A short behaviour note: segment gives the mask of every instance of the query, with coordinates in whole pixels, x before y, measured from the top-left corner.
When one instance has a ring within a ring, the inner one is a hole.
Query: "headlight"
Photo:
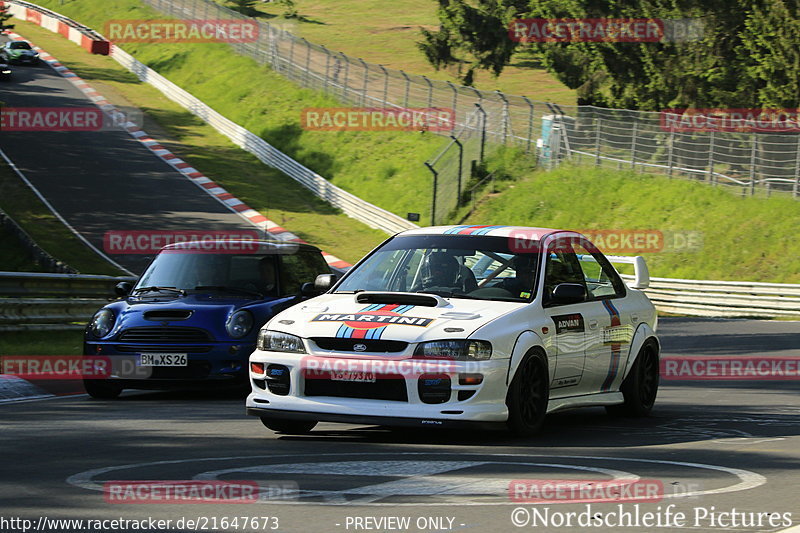
[[[441,340],[429,342],[420,343],[415,350],[414,356],[418,358],[444,359],[457,360],[486,360],[490,359],[492,351],[491,345],[488,341],[466,340]]]
[[[90,323],[89,329],[94,336],[99,338],[107,335],[112,330],[115,320],[115,316],[113,311],[109,309],[100,309],[93,317]]]
[[[232,314],[226,323],[226,330],[229,335],[234,338],[240,338],[246,336],[251,330],[253,326],[253,318],[250,312],[245,310],[241,310]]]
[[[263,351],[287,352],[296,353],[306,353],[301,337],[293,335],[269,330],[261,330],[258,337],[257,348]]]

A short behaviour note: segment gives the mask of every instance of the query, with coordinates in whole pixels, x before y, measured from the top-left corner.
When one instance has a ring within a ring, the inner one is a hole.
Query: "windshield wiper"
[[[133,290],[134,293],[148,291],[158,291],[156,292],[165,291],[178,293],[185,296],[185,291],[181,289],[178,289],[174,287],[154,286],[150,286],[148,287],[140,287]]]
[[[262,293],[258,291],[238,287],[220,286],[210,286],[196,286],[193,290],[212,290],[245,294],[254,295],[259,297],[263,297]]]

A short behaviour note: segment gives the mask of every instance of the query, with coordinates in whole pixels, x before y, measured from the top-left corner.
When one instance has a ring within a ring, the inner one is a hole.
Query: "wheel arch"
[[[623,375],[623,379],[628,376],[631,369],[643,346],[648,343],[654,344],[656,349],[657,355],[660,355],[661,347],[660,342],[654,331],[648,323],[641,323],[637,328],[632,339]]]
[[[512,380],[521,362],[528,354],[535,353],[539,353],[547,366],[548,372],[548,383],[552,383],[553,374],[555,365],[550,364],[548,353],[543,340],[539,335],[532,331],[525,331],[517,337],[510,359],[506,379],[506,387],[510,386]]]

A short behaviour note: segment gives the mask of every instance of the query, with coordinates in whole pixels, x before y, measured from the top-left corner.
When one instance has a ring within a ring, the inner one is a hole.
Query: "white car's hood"
[[[481,300],[436,298],[437,306],[403,304],[360,303],[355,300],[357,296],[364,298],[365,293],[357,294],[326,294],[285,310],[270,321],[267,328],[308,338],[312,337],[397,340],[412,343],[431,340],[466,338],[478,328],[503,315],[525,305],[521,303]]]

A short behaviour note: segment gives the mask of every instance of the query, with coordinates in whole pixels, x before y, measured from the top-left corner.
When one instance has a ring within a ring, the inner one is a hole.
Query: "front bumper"
[[[185,386],[189,387],[211,382],[242,384],[247,381],[247,359],[256,347],[252,344],[229,342],[208,343],[201,346],[142,345],[138,348],[135,343],[88,341],[84,343],[84,355],[108,357],[111,363],[110,379],[125,387],[150,389],[169,388]],[[139,357],[140,353],[186,353],[188,365],[184,366],[156,367],[143,367],[139,365]],[[191,352],[200,349],[204,350],[200,354]]]
[[[256,351],[250,358],[251,363],[264,363],[266,372],[262,374],[250,372],[252,391],[246,400],[247,413],[254,416],[314,420],[335,422],[426,427],[448,427],[484,425],[494,428],[507,422],[508,412],[505,402],[507,391],[508,359],[500,359],[476,362],[456,361],[445,362],[404,359],[391,359],[379,356],[354,357],[350,355],[309,356],[319,365],[319,361],[341,362],[341,369],[354,362],[359,369],[366,362],[387,369],[387,373],[376,372],[377,382],[372,386],[332,381],[326,376],[309,377],[307,358],[296,354]],[[277,394],[271,389],[267,375],[271,366],[285,367],[288,372],[288,383]],[[431,377],[449,379],[449,391],[442,389],[438,390],[439,398],[433,404],[423,384],[431,383]],[[460,378],[466,375],[482,375],[481,384],[460,384]],[[402,367],[401,362],[407,371],[394,373],[388,370]],[[386,390],[398,391],[396,395],[387,395]],[[430,365],[413,367],[413,363]]]

